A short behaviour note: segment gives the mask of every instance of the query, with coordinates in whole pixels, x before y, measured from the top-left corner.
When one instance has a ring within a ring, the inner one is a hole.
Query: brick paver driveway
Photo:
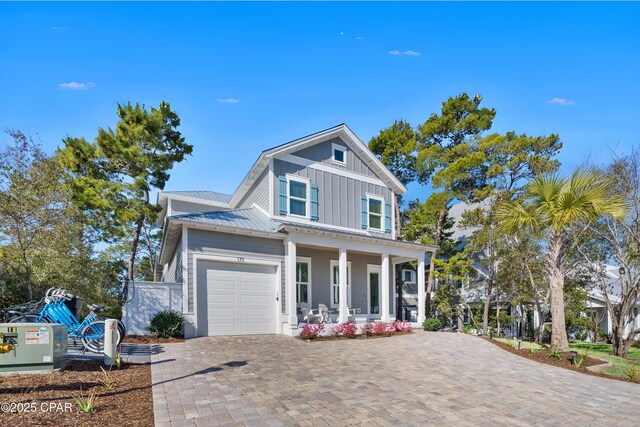
[[[156,425],[215,425],[226,424],[249,425],[517,425],[640,426],[639,385],[595,377],[532,362],[509,353],[479,339],[461,334],[419,332],[411,335],[377,339],[306,343],[286,336],[218,337],[194,339],[183,343],[165,345],[165,352],[152,356],[153,388]]]

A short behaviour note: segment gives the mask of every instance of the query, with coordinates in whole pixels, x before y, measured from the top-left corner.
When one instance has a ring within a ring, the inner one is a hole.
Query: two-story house
[[[210,191],[165,191],[158,195],[164,232],[159,259],[163,266],[162,281],[182,284],[183,310],[187,324],[185,335],[192,336],[281,333],[296,335],[301,318],[300,306],[315,307],[322,303],[334,312],[334,321],[346,322],[350,309],[355,309],[359,320],[388,322],[396,318],[394,264],[417,260],[418,322],[424,321],[425,259],[436,248],[397,240],[393,226],[395,219],[395,194],[403,194],[407,189],[347,126],[343,124],[263,151],[232,196]]]

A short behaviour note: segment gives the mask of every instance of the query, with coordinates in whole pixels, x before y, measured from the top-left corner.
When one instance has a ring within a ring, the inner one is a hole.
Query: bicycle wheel
[[[95,320],[83,328],[80,333],[80,338],[82,343],[86,350],[96,353],[104,353],[104,344],[105,324],[104,320]],[[119,329],[116,329],[116,343],[118,343],[122,340]]]
[[[28,315],[25,314],[21,315],[17,315],[13,317],[9,320],[9,323],[41,323],[43,322],[39,322],[38,317],[40,316],[36,315]]]

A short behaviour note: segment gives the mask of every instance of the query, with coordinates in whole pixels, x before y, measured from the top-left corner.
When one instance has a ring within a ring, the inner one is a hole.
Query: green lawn
[[[633,365],[640,370],[640,348],[636,348],[632,347],[629,351],[627,360],[613,355],[612,352],[612,344],[597,343],[577,342],[569,344],[571,348],[579,351],[588,349],[592,356],[611,362],[613,366],[602,371],[605,373],[613,376],[622,377],[627,377],[624,371],[625,367],[629,365]]]
[[[497,341],[511,346],[517,349],[518,347],[518,342],[517,340],[502,338],[495,338],[493,339]],[[533,348],[539,349],[542,347],[538,344],[533,342],[522,341],[521,344],[520,348],[524,348],[528,349]]]

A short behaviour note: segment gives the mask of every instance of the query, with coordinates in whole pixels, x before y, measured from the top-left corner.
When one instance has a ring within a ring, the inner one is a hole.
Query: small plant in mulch
[[[356,324],[352,322],[345,322],[339,325],[332,328],[332,334],[338,336],[343,336],[351,338],[355,338],[358,329]]]
[[[632,381],[637,382],[640,377],[640,369],[639,369],[635,366],[631,365],[627,365],[624,369],[624,372],[627,377]]]
[[[82,394],[82,390],[80,390],[80,396],[73,396],[74,402],[75,400],[76,405],[81,413],[88,413],[92,412],[95,406],[97,399],[96,393],[91,393],[86,397]]]
[[[553,359],[556,360],[561,360],[563,356],[563,352],[559,349],[555,348],[551,350],[547,356],[547,358]]]
[[[116,356],[114,361],[117,369],[120,370],[120,369],[122,365],[122,359],[120,351],[116,352]]]
[[[530,353],[533,354],[538,354],[541,350],[541,348],[539,347],[531,347],[530,349]]]
[[[115,384],[110,374],[111,374],[111,366],[108,371],[106,370],[101,366],[100,367],[100,368],[102,372],[102,377],[100,381],[100,382],[103,386],[105,390],[111,390],[114,388]]]
[[[582,367],[587,358],[591,353],[590,348],[589,350],[588,348],[581,351],[576,355],[574,356],[573,363],[578,368]]]
[[[324,324],[305,324],[302,330],[299,335],[300,339],[313,340],[319,338],[324,330],[325,326]]]

